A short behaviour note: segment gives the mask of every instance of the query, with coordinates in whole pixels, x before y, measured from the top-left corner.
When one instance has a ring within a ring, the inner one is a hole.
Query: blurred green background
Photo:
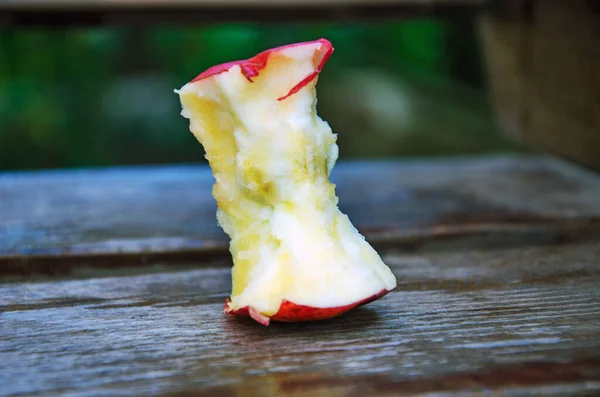
[[[319,79],[319,113],[338,134],[342,158],[365,157],[427,156],[514,151],[514,147],[497,132],[487,93],[485,70],[474,23],[469,17],[448,20],[420,19],[381,23],[348,24],[332,23],[283,25],[227,24],[190,28],[15,29],[2,31],[0,38],[0,169],[29,169],[157,163],[204,162],[203,151],[189,132],[186,121],[179,115],[180,105],[173,91],[210,66],[227,61],[246,58],[273,46],[325,37],[333,41],[335,52]]]

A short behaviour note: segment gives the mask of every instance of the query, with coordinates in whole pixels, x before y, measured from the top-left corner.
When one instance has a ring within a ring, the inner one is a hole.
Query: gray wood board
[[[600,244],[573,244],[564,246],[409,255],[381,253],[400,281],[398,289],[383,299],[331,321],[299,324],[273,324],[267,328],[245,319],[224,315],[223,302],[230,289],[229,267],[217,264],[189,271],[81,280],[0,284],[0,394],[7,396],[52,395],[85,396],[129,395],[228,396],[377,396],[432,392],[438,395],[466,395],[467,390],[497,395],[598,395],[600,386]]]
[[[226,248],[227,239],[218,226],[215,217],[216,206],[211,195],[213,179],[207,166],[168,166],[164,167],[134,167],[12,173],[0,173],[0,256],[19,256],[159,252],[220,249]],[[600,220],[600,177],[554,158],[500,156],[419,161],[341,162],[331,177],[336,184],[341,208],[370,240],[382,240],[421,234],[484,233],[498,229],[499,225],[509,226],[562,225],[575,221]]]

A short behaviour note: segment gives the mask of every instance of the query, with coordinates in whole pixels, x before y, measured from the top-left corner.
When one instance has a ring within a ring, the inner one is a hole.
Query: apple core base
[[[230,300],[228,298],[225,303],[225,313],[240,316],[249,316],[262,325],[268,326],[271,320],[282,322],[301,322],[323,320],[333,318],[341,315],[356,307],[364,305],[374,301],[386,295],[389,291],[384,289],[378,293],[360,301],[348,305],[336,307],[322,308],[300,305],[294,303],[286,300],[283,300],[277,313],[269,317],[260,313],[253,308],[248,306],[233,311],[229,307]]]

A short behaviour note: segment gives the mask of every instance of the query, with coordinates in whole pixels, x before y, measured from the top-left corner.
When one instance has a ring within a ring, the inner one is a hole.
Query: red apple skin
[[[287,48],[320,43],[321,47],[315,54],[317,67],[303,79],[291,88],[287,94],[278,98],[277,101],[282,101],[296,93],[316,78],[335,49],[329,40],[323,38],[318,40],[291,44],[274,48],[264,51],[249,59],[230,62],[214,66],[195,77],[191,82],[196,82],[225,72],[234,66],[239,65],[242,73],[247,80],[252,83],[254,78],[267,66],[270,55]],[[356,307],[372,302],[386,295],[389,291],[385,289],[363,300],[344,306],[325,308],[319,308],[295,304],[286,300],[282,301],[278,311],[274,315],[269,317],[262,314],[251,307],[245,307],[235,310],[229,310],[229,298],[225,304],[225,313],[233,315],[250,317],[264,326],[268,326],[271,320],[283,322],[302,322],[329,319],[339,316]]]
[[[390,291],[384,289],[380,292],[360,301],[344,306],[325,308],[319,308],[295,304],[295,303],[283,300],[277,313],[269,317],[261,314],[252,308],[245,307],[235,310],[229,310],[229,304],[230,300],[227,299],[225,305],[225,313],[232,315],[243,316],[250,316],[256,321],[263,325],[268,326],[271,320],[282,322],[303,322],[330,319],[341,315],[356,307],[364,305],[374,301],[386,295]]]
[[[320,56],[320,60],[316,68],[311,73],[290,89],[286,95],[278,98],[278,102],[284,100],[297,92],[308,84],[317,77],[326,62],[333,52],[334,48],[329,40],[323,38],[315,41],[303,42],[277,47],[264,51],[253,57],[246,60],[233,61],[214,66],[208,69],[194,78],[191,82],[199,81],[225,72],[235,65],[239,65],[242,73],[249,82],[253,82],[252,78],[256,77],[266,66],[269,58],[271,54],[275,53],[287,48],[306,45],[310,45],[316,43],[321,43],[321,49],[314,55]]]

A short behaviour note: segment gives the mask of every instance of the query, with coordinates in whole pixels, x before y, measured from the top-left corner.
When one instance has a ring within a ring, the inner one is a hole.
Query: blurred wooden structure
[[[488,0],[297,0],[88,0],[84,1],[72,0],[5,0],[0,3],[0,25],[24,26],[31,25],[73,25],[148,24],[157,25],[161,24],[216,23],[227,21],[249,21],[274,22],[334,20],[410,17],[420,15],[448,14],[469,12],[482,7]]]
[[[399,289],[383,299],[333,321],[308,324],[273,324],[268,328],[223,314],[222,307],[230,286],[227,240],[216,224],[210,169],[203,167],[142,167],[0,174],[0,389],[4,395],[48,395],[291,396],[391,396],[433,393],[442,396],[473,394],[532,395],[595,395],[600,393],[600,176],[555,158],[546,156],[472,158],[429,161],[352,162],[340,164],[334,171],[341,206],[389,264],[399,280]],[[495,101],[504,130],[537,146],[594,167],[598,165],[598,91],[597,14],[584,12],[594,2],[549,0],[534,2],[499,2],[481,18]],[[248,18],[270,20],[411,16],[425,13],[480,10],[484,1],[423,0],[215,1],[6,0],[0,3],[0,23],[10,26],[121,23],[213,22]]]
[[[600,4],[592,0],[319,0],[89,0],[5,0],[0,2],[0,26],[144,25],[216,23],[227,21],[253,21],[276,22],[334,20],[342,21],[457,14],[469,13],[481,19],[481,34],[494,104],[500,126],[506,134],[542,152],[552,153],[600,171],[600,47],[596,44],[600,33]]]
[[[556,154],[600,171],[600,44],[600,3],[592,0],[541,0],[506,0],[496,2],[496,7],[482,19],[481,29],[492,91],[499,123],[506,133],[542,151]]]

